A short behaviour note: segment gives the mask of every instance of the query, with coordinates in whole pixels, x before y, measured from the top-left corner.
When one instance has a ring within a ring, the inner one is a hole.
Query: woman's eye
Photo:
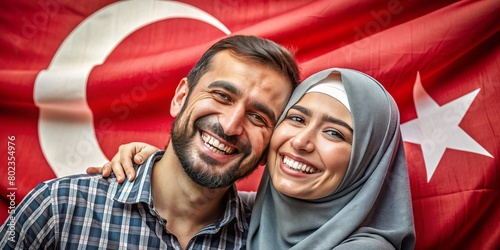
[[[289,115],[287,118],[287,119],[292,121],[295,122],[303,124],[304,123],[304,119],[302,117],[295,115]]]
[[[341,133],[336,130],[325,130],[324,132],[330,136],[330,137],[339,138],[343,139],[344,141],[345,137],[342,133]]]

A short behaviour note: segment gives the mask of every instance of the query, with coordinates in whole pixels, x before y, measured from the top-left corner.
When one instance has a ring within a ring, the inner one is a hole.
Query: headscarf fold
[[[283,120],[290,107],[297,103],[310,88],[332,74],[340,74],[347,95],[354,128],[352,150],[349,164],[346,174],[337,189],[327,196],[316,200],[305,200],[293,198],[278,192],[272,184],[267,168],[264,172],[257,195],[250,224],[246,249],[392,249],[413,249],[415,241],[415,233],[407,166],[399,125],[400,121],[398,108],[394,100],[381,84],[366,74],[351,69],[333,68],[316,73],[305,80],[296,88],[281,117],[278,124]]]

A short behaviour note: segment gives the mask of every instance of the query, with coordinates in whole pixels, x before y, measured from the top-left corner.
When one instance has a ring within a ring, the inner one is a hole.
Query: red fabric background
[[[402,114],[401,124],[405,127],[416,119],[429,126],[419,130],[422,135],[430,136],[430,141],[421,144],[405,139],[417,234],[417,249],[500,249],[500,170],[498,160],[500,149],[500,45],[500,1],[382,1],[241,1],[227,0],[211,1],[191,0],[182,3],[202,10],[221,22],[234,34],[252,34],[271,39],[294,50],[304,78],[317,71],[330,67],[348,67],[368,73],[380,81],[394,97]],[[172,119],[169,115],[169,102],[176,85],[194,64],[203,51],[226,34],[206,22],[180,16],[153,22],[134,31],[118,43],[102,63],[92,67],[86,85],[85,98],[92,113],[96,139],[105,156],[110,158],[120,144],[132,141],[144,141],[164,148]],[[34,99],[35,81],[40,72],[48,68],[61,45],[79,25],[101,9],[121,3],[109,0],[78,2],[52,0],[44,1],[11,0],[0,2],[0,139],[0,188],[0,222],[8,217],[9,206],[17,204],[37,183],[56,177],[42,150],[39,133],[40,110]],[[463,148],[445,147],[434,170],[430,172],[423,146],[440,146],[448,125],[436,124],[433,119],[423,120],[417,104],[421,95],[413,95],[418,74],[425,93],[441,108],[480,88],[469,105],[461,104],[443,114],[445,121],[459,117],[459,128],[467,134],[450,134],[454,139],[473,138],[472,142],[452,144]],[[256,190],[262,166],[253,176],[237,184],[243,190]],[[478,144],[486,153],[471,152],[463,149]],[[71,150],[57,143],[58,136],[54,136],[54,144],[65,150]],[[15,176],[7,168],[15,165]],[[69,103],[59,102],[54,105],[63,107]],[[115,26],[109,25],[109,32],[113,32]],[[403,133],[403,139],[409,138],[408,133]],[[90,53],[98,48],[86,48]]]

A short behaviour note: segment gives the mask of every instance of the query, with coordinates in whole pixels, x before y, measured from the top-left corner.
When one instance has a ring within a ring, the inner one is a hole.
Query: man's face
[[[201,185],[210,188],[219,188],[228,186],[251,173],[261,161],[263,153],[267,149],[274,126],[292,92],[292,86],[287,78],[269,67],[252,62],[238,60],[226,51],[222,51],[213,57],[211,70],[202,76],[187,98],[187,87],[185,78],[178,87],[171,108],[171,114],[176,117],[173,125],[172,136],[172,144],[182,166],[191,179]]]

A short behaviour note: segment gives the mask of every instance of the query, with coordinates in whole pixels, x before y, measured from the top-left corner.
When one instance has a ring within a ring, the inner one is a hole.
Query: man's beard
[[[236,181],[249,175],[258,165],[262,157],[251,157],[247,163],[242,163],[252,153],[252,148],[249,143],[239,147],[239,154],[243,155],[240,160],[230,166],[225,166],[224,172],[209,171],[221,163],[201,152],[195,152],[192,141],[196,140],[196,136],[200,136],[200,127],[235,145],[239,145],[237,136],[228,136],[223,133],[223,130],[219,123],[214,123],[209,121],[210,119],[206,117],[201,117],[195,121],[192,133],[187,130],[189,119],[182,119],[184,111],[183,109],[174,121],[171,135],[172,145],[181,165],[186,173],[193,181],[202,186],[213,189],[227,187],[231,185]],[[242,168],[247,170],[242,172]],[[250,165],[253,167],[248,167]]]

